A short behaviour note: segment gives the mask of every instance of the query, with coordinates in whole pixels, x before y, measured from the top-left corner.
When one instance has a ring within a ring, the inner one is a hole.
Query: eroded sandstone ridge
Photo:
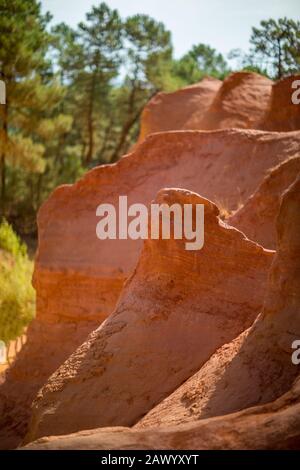
[[[199,129],[245,128],[246,129],[261,129],[269,106],[273,82],[269,79],[258,74],[249,72],[237,72],[230,75],[225,79],[214,100],[203,117],[201,122],[199,122]]]
[[[283,196],[277,223],[278,250],[270,270],[268,287],[263,312],[251,328],[243,333],[231,343],[220,348],[199,371],[140,422],[138,426],[172,425],[233,412],[252,406],[269,402],[288,391],[300,370],[300,366],[294,365],[291,360],[293,341],[300,338],[300,204],[300,177]]]
[[[275,401],[267,404],[251,408],[230,415],[196,421],[180,425],[176,427],[143,429],[115,427],[89,430],[62,436],[43,437],[23,448],[25,450],[72,450],[76,449],[99,450],[159,449],[208,450],[238,450],[242,449],[257,450],[299,450],[300,446],[300,379],[298,379],[290,391]]]
[[[101,426],[122,425],[132,425],[144,414],[176,388],[204,363],[218,347],[234,338],[254,321],[262,305],[266,275],[273,253],[244,238],[238,230],[227,226],[219,219],[217,207],[208,200],[186,190],[171,189],[160,191],[156,200],[159,204],[204,204],[205,222],[205,246],[199,251],[186,251],[185,240],[146,240],[135,272],[126,285],[115,311],[50,379],[39,395],[33,406],[33,415],[27,439],[32,440],[43,435],[60,434]]]
[[[270,170],[258,188],[242,207],[226,220],[229,224],[234,226],[246,234],[248,238],[256,241],[267,248],[276,249],[277,238],[276,233],[276,221],[279,210],[282,193],[288,188],[295,179],[300,170],[300,155],[287,160]]]
[[[300,132],[284,133],[269,133],[245,130],[223,130],[212,132],[188,131],[152,135],[131,154],[121,159],[117,164],[98,167],[88,173],[75,185],[59,187],[43,206],[39,214],[39,246],[35,267],[34,284],[37,291],[37,319],[50,322],[102,321],[113,309],[124,282],[136,264],[141,245],[141,241],[125,240],[98,240],[95,231],[97,222],[96,209],[100,203],[113,203],[117,208],[119,195],[128,195],[128,204],[139,202],[147,205],[162,187],[188,188],[215,202],[219,206],[232,211],[245,202],[261,182],[268,169],[299,153],[300,143]]]
[[[267,114],[265,118],[265,122],[262,128],[265,129],[275,131],[292,131],[300,128],[300,106],[292,102],[292,95],[295,91],[295,88],[292,88],[292,84],[297,80],[300,80],[300,74],[286,77],[273,84],[271,98]]]
[[[159,93],[153,97],[145,107],[141,117],[141,126],[139,142],[143,141],[147,136],[153,133],[158,132],[174,130],[198,130],[202,128],[200,124],[205,113],[211,104],[217,92],[222,85],[222,81],[209,77],[202,79],[199,83],[181,89],[172,93]]]
[[[255,129],[263,129],[273,131],[291,131],[300,129],[300,107],[292,103],[292,95],[295,90],[292,86],[293,82],[300,79],[299,75],[290,76],[275,82],[261,75],[251,72],[242,71],[231,74],[222,82],[207,77],[197,84],[172,93],[159,93],[146,105],[141,118],[141,130],[139,143],[149,134],[169,130],[189,129],[202,130],[210,130],[230,128]]]
[[[95,231],[97,222],[96,209],[100,203],[109,202],[117,205],[119,195],[127,195],[129,203],[138,202],[148,204],[162,187],[185,187],[215,201],[219,206],[234,209],[247,200],[260,183],[268,169],[298,154],[300,145],[300,132],[277,133],[243,130],[223,130],[211,132],[190,131],[159,134],[148,137],[135,151],[114,165],[95,168],[74,185],[61,187],[56,190],[42,208],[39,215],[39,247],[35,265],[34,283],[37,293],[37,317],[29,328],[27,343],[11,369],[7,371],[4,384],[0,387],[0,405],[3,418],[0,427],[0,447],[16,446],[25,432],[30,411],[30,405],[37,392],[47,379],[105,318],[113,310],[126,278],[130,275],[138,258],[141,245],[140,241],[124,240],[98,241]]]
[[[133,429],[119,427],[88,430],[73,434],[62,436],[44,437],[26,447],[30,449],[217,449],[300,449],[300,391],[299,380],[300,366],[294,365],[291,360],[291,343],[300,337],[300,287],[299,262],[300,240],[300,178],[283,196],[277,225],[278,241],[278,250],[271,267],[265,305],[262,313],[252,327],[232,342],[218,350],[197,373],[174,393],[155,408]]]
[[[119,195],[127,195],[129,204],[141,202],[148,205],[162,187],[185,188],[200,194],[217,204],[222,214],[227,215],[241,207],[247,208],[247,216],[242,208],[229,220],[230,224],[240,226],[248,237],[269,247],[274,247],[274,220],[279,195],[291,179],[300,146],[300,131],[278,132],[247,130],[246,127],[260,127],[274,131],[299,129],[299,106],[290,106],[292,77],[275,84],[256,74],[238,73],[231,76],[222,83],[212,79],[206,79],[196,85],[174,93],[158,95],[146,108],[141,126],[144,134],[132,153],[124,157],[116,164],[94,168],[75,184],[58,188],[39,211],[39,246],[35,267],[34,283],[37,293],[37,318],[29,327],[27,342],[13,365],[0,380],[0,448],[14,447],[20,442],[26,431],[31,402],[40,388],[48,378],[114,309],[125,282],[134,269],[141,249],[141,242],[129,240],[98,241],[95,231],[97,222],[96,207],[103,202],[117,204]],[[201,131],[187,129],[210,128],[214,125],[218,128],[226,126],[239,126],[244,128]],[[271,169],[291,159],[268,179],[263,179]],[[165,132],[145,137],[151,131],[179,129],[175,132]],[[261,191],[268,200],[262,200]],[[234,289],[234,285],[229,284],[229,289]],[[209,124],[205,125],[205,115]]]

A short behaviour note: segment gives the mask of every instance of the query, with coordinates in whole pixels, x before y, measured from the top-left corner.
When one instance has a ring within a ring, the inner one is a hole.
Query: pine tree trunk
[[[144,106],[142,106],[137,112],[136,114],[127,120],[123,127],[120,137],[119,141],[114,151],[110,160],[110,163],[113,163],[117,161],[119,157],[124,144],[125,144],[126,139],[132,127],[138,119],[142,111]]]
[[[112,130],[114,125],[114,121],[113,118],[111,118],[105,130],[104,135],[103,142],[100,151],[99,151],[97,160],[99,164],[101,164],[104,156],[111,133]]]
[[[10,349],[11,343],[12,342],[8,341],[6,349],[7,358],[7,362],[10,366],[11,363],[10,358]]]
[[[281,46],[280,39],[278,39],[278,77],[276,78],[281,79],[283,75],[282,64],[282,51]]]
[[[93,73],[92,79],[90,96],[88,114],[88,148],[86,156],[86,162],[87,166],[92,160],[94,149],[94,129],[93,120],[94,100],[95,84],[96,76],[96,75],[97,74]]]
[[[129,117],[125,123],[122,129],[121,133],[120,138],[110,160],[110,163],[113,163],[117,161],[119,157],[125,143],[128,135],[132,127],[136,122],[139,118],[141,114],[144,107],[145,103],[138,109],[136,113],[132,115],[133,109],[134,109],[136,89],[134,87],[129,99]],[[156,90],[148,97],[147,102],[156,94]]]

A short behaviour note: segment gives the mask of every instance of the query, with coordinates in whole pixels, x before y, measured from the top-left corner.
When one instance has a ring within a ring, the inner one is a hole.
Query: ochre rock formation
[[[157,132],[176,130],[196,130],[200,129],[199,124],[204,114],[211,104],[222,83],[221,81],[210,77],[207,77],[197,84],[186,87],[171,93],[159,93],[152,98],[144,108],[141,118],[141,126],[139,142],[143,141],[147,135]]]
[[[286,190],[295,179],[300,171],[300,153],[299,156],[288,159],[269,171],[267,175],[254,193],[239,210],[226,220],[227,222],[242,231],[249,238],[264,246],[265,248],[276,249],[276,221],[279,210],[282,193]]]
[[[192,377],[171,395],[154,409],[139,423],[137,427],[154,426],[171,426],[200,419],[227,414],[253,406],[270,402],[289,390],[293,382],[300,372],[300,365],[296,365],[292,362],[293,342],[300,339],[300,206],[300,178],[283,195],[277,226],[278,241],[277,252],[271,267],[267,292],[263,311],[251,328],[244,332],[232,342],[224,346],[214,354],[208,362]],[[300,397],[298,392],[296,399]]]
[[[249,72],[237,72],[229,75],[224,81],[207,112],[204,115],[199,125],[198,129],[216,129],[233,128],[256,129],[261,129],[269,104],[272,88],[272,81],[265,77],[255,73]]]
[[[300,104],[293,103],[292,98],[292,94],[297,90],[291,86],[296,80],[300,81],[300,75],[294,75],[282,79],[273,84],[271,98],[268,111],[262,128],[267,130],[276,131],[292,131],[300,128]]]
[[[300,106],[292,103],[292,94],[297,90],[291,86],[296,80],[300,80],[300,75],[293,75],[274,82],[264,76],[251,72],[242,71],[230,74],[223,82],[210,78],[206,78],[197,84],[182,89],[172,93],[160,93],[153,97],[146,106],[141,117],[141,130],[139,138],[140,143],[148,134],[172,130],[210,130],[230,128],[256,129],[285,132],[300,129]]]
[[[149,138],[131,154],[116,165],[95,169],[75,185],[59,187],[41,210],[39,220],[39,248],[34,279],[37,295],[37,318],[28,330],[28,341],[12,368],[6,372],[6,380],[0,390],[0,406],[3,416],[0,433],[0,446],[18,442],[25,430],[31,401],[39,388],[55,370],[85,339],[89,332],[99,325],[114,308],[123,284],[135,265],[141,245],[139,241],[124,240],[116,242],[99,242],[95,236],[95,209],[100,202],[116,202],[119,194],[129,195],[129,202],[149,202],[160,188],[166,186],[187,187],[217,202],[226,212],[245,204],[234,216],[229,219],[229,223],[238,227],[249,237],[268,247],[274,247],[274,219],[278,204],[279,193],[291,178],[292,164],[297,165],[295,158],[275,173],[274,185],[281,178],[277,186],[272,187],[270,176],[247,202],[248,198],[261,182],[267,170],[297,154],[300,138],[297,132],[281,135],[247,131],[222,131],[209,133],[197,132],[169,133]],[[173,129],[191,129],[232,126],[249,127],[262,127],[272,130],[291,130],[299,128],[299,106],[291,105],[291,83],[299,77],[291,77],[274,84],[257,74],[239,73],[230,76],[224,83],[208,78],[197,84],[174,93],[157,95],[147,106],[143,114],[141,140],[151,132]],[[265,117],[265,104],[271,92]]]
[[[117,204],[119,195],[127,195],[129,203],[138,202],[148,204],[162,187],[186,187],[207,197],[225,208],[234,209],[251,195],[269,169],[298,153],[300,141],[300,132],[282,134],[243,130],[226,130],[212,132],[189,131],[158,134],[148,137],[144,143],[138,146],[135,152],[123,158],[115,165],[99,167],[89,172],[76,185],[59,187],[40,210],[38,221],[39,227],[39,246],[35,267],[34,284],[37,291],[37,316],[28,331],[26,347],[18,356],[13,367],[7,371],[5,383],[0,388],[0,406],[3,418],[0,427],[0,447],[17,445],[26,428],[30,405],[37,391],[55,370],[113,310],[124,282],[135,266],[141,246],[140,240],[97,240],[95,231],[97,222],[96,209],[101,202]]]
[[[113,309],[124,282],[136,264],[141,245],[141,241],[125,240],[98,240],[95,233],[97,221],[96,209],[99,204],[112,203],[117,208],[119,195],[128,195],[128,204],[137,203],[148,204],[162,187],[186,188],[196,192],[229,210],[233,210],[245,202],[261,182],[267,170],[298,153],[300,144],[300,132],[282,134],[243,130],[225,130],[212,132],[188,131],[152,135],[131,154],[121,159],[117,164],[98,167],[88,173],[74,185],[59,187],[42,207],[38,216],[39,234],[39,245],[35,267],[34,284],[37,291],[37,318],[46,322],[73,321],[102,321]]]
[[[43,435],[62,434],[101,426],[122,425],[132,425],[156,404],[169,394],[205,363],[218,347],[234,338],[253,322],[261,308],[265,287],[266,276],[273,253],[244,238],[241,232],[224,224],[218,217],[218,209],[213,203],[187,190],[160,190],[156,202],[169,204],[205,204],[205,243],[203,249],[196,251],[185,250],[185,240],[146,240],[134,273],[127,283],[115,311],[49,380],[45,387],[40,391],[33,407],[33,415],[27,439],[32,440]]]
[[[237,450],[241,449],[258,450],[299,450],[300,446],[300,379],[298,379],[291,390],[275,401],[267,404],[251,408],[229,415],[182,424],[176,427],[139,429],[118,427],[87,430],[68,435],[60,436],[44,437],[26,446],[22,450],[72,450],[76,449],[87,450],[127,450],[131,449],[194,450]]]

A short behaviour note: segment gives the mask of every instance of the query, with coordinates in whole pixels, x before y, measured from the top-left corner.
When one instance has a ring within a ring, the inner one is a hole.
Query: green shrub
[[[15,257],[22,256],[26,256],[27,253],[26,246],[20,239],[17,234],[13,230],[13,229],[9,223],[4,219],[0,225],[0,249],[4,250],[10,253]]]
[[[10,225],[4,220],[0,225],[0,340],[3,340],[6,344],[15,339],[23,333],[25,328],[34,317],[35,309],[35,292],[31,283],[33,264],[28,258],[26,247],[15,233]]]

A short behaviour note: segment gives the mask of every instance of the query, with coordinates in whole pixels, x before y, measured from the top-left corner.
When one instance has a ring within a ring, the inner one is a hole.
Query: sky
[[[249,39],[252,26],[259,26],[260,21],[271,17],[275,19],[286,16],[300,21],[300,0],[105,0],[108,5],[119,10],[120,14],[124,17],[139,13],[145,13],[164,23],[171,32],[175,58],[178,58],[188,51],[192,45],[199,43],[208,44],[220,52],[226,55],[230,50],[238,48],[247,51],[249,47]],[[41,0],[43,12],[48,11],[53,15],[53,23],[64,22],[74,27],[85,18],[85,13],[90,10],[91,6],[99,4],[101,0]]]

